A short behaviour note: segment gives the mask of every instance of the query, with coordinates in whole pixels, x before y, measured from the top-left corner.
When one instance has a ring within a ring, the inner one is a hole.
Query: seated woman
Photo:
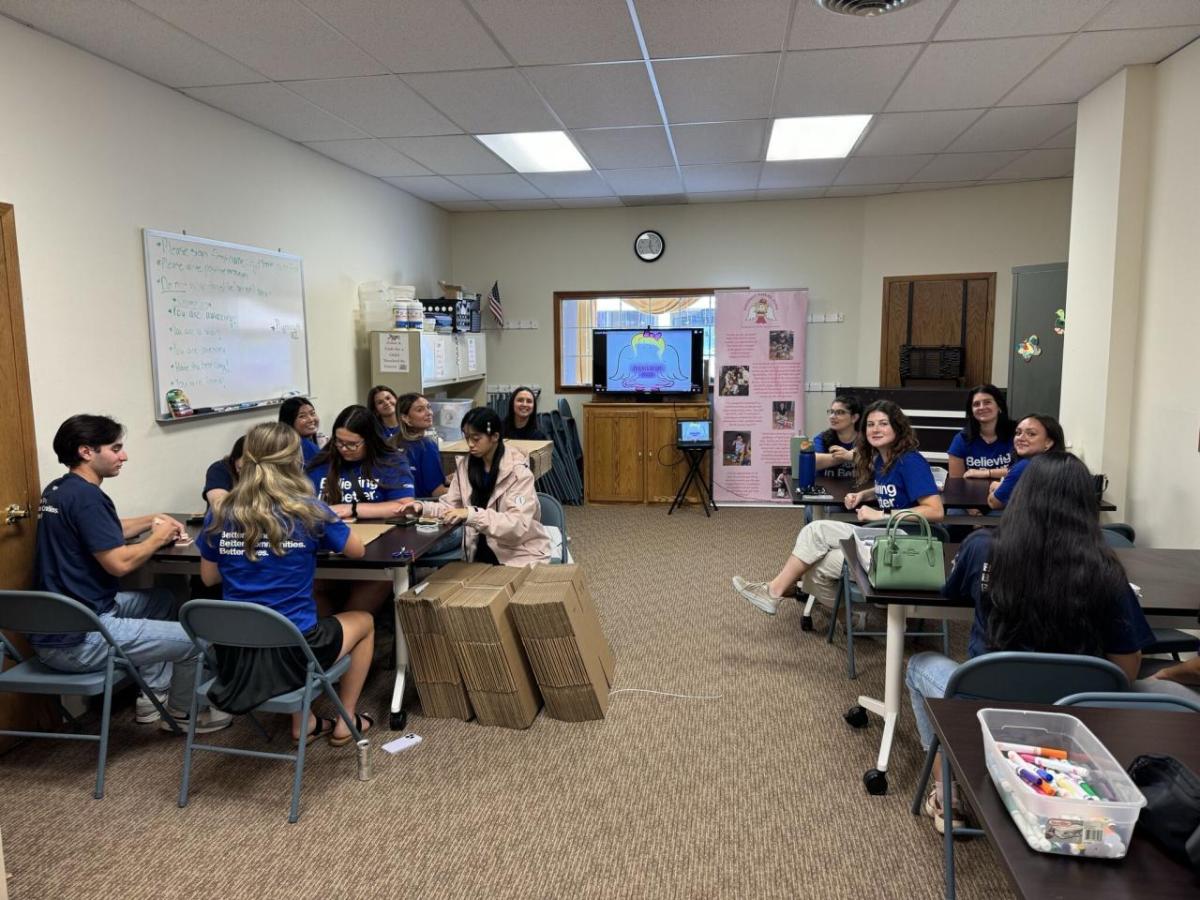
[[[1065,452],[1065,438],[1061,426],[1055,418],[1047,415],[1034,414],[1024,418],[1017,424],[1014,435],[1014,451],[1018,458],[1001,481],[993,483],[990,487],[987,502],[992,509],[999,510],[1004,509],[1024,471],[1034,457],[1048,452]]]
[[[967,652],[969,657],[1004,650],[1080,654],[1104,657],[1118,665],[1132,681],[1137,676],[1142,649],[1153,642],[1153,634],[1117,558],[1106,545],[1100,529],[1098,504],[1093,479],[1086,466],[1072,454],[1064,452],[1041,455],[1030,462],[997,528],[976,530],[962,544],[942,594],[975,604]],[[957,663],[938,652],[921,652],[909,659],[906,678],[923,748],[929,748],[934,733],[923,701],[942,697]],[[942,831],[940,783],[931,792],[924,808]],[[933,769],[940,779],[940,764]]]
[[[304,462],[307,463],[326,445],[328,438],[319,431],[319,417],[310,401],[303,397],[290,397],[281,404],[279,414],[279,421],[291,427],[300,435]]]
[[[301,632],[319,663],[326,668],[349,653],[352,661],[338,685],[339,698],[362,732],[374,724],[370,714],[355,712],[371,660],[374,636],[373,618],[365,612],[349,612],[318,619],[312,593],[317,551],[330,550],[354,559],[364,556],[364,546],[326,505],[316,500],[301,467],[300,438],[292,428],[280,423],[263,423],[252,428],[245,438],[242,475],[229,492],[217,499],[200,534],[201,576],[207,585],[222,583],[226,600],[262,604],[286,616]],[[233,713],[245,713],[270,697],[302,687],[306,675],[307,657],[295,650],[216,647],[217,679],[209,693],[214,705]],[[309,741],[326,734],[335,747],[348,743],[352,735],[344,722],[310,716],[306,723],[294,714],[292,737]]]
[[[392,439],[393,445],[407,453],[410,462],[416,497],[436,499],[446,493],[449,481],[442,469],[441,455],[436,440],[425,435],[433,427],[433,414],[429,399],[418,393],[407,393],[399,398],[396,405],[399,429]],[[462,537],[460,528],[447,533],[425,551],[425,557],[438,557],[436,565],[448,559],[461,557]]]
[[[1005,400],[999,389],[988,383],[971,389],[966,410],[966,427],[954,437],[948,451],[949,477],[982,478],[997,480],[1004,478],[1012,461],[1014,424],[1009,417]]]
[[[546,440],[550,439],[537,427],[537,403],[536,396],[530,387],[520,386],[515,389],[510,396],[508,412],[504,420],[503,438],[508,439],[533,440]]]
[[[202,495],[209,508],[229,492],[237,481],[241,472],[245,435],[236,440],[228,456],[214,462],[207,470]]]
[[[526,456],[514,447],[507,447],[501,434],[502,422],[497,413],[487,407],[474,407],[463,417],[462,430],[468,446],[468,454],[459,458],[447,492],[439,500],[417,501],[420,514],[439,517],[447,524],[465,524],[463,544],[465,559],[515,567],[548,562],[550,543],[547,533],[540,523],[540,507],[534,481]]]
[[[376,420],[379,431],[386,440],[391,440],[400,430],[400,424],[397,414],[397,406],[398,398],[395,392],[389,387],[385,385],[376,385],[368,391],[366,408],[372,413]]]
[[[863,484],[873,477],[874,489],[848,493],[845,498],[846,509],[857,509],[859,522],[876,521],[903,510],[913,510],[932,522],[939,522],[945,516],[941,499],[929,465],[917,450],[918,444],[907,417],[895,403],[881,399],[867,406],[864,427],[855,448],[857,482]],[[774,614],[782,597],[793,590],[797,581],[804,579],[804,590],[827,605],[832,605],[839,588],[844,558],[840,546],[841,541],[853,535],[853,527],[847,523],[826,519],[808,523],[800,532],[791,555],[777,575],[770,582],[749,582],[741,576],[733,576],[733,587],[744,599],[767,614]],[[879,509],[862,505],[874,498]]]
[[[364,406],[352,405],[341,411],[334,423],[332,441],[308,463],[307,470],[318,497],[328,504],[340,518],[382,519],[400,516],[408,504],[401,502],[414,496],[414,484],[406,454],[389,446],[377,430],[375,420]]]
[[[858,400],[851,397],[836,396],[827,411],[830,427],[816,436],[814,442],[816,468],[823,477],[838,478],[853,478],[855,470],[854,452],[858,440],[862,406]]]

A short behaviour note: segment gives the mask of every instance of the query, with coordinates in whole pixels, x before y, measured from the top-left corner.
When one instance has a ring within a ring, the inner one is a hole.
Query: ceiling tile
[[[682,171],[685,188],[688,193],[723,191],[753,191],[757,186],[761,163],[736,163],[716,165],[683,166]]]
[[[524,69],[526,74],[568,128],[592,128],[659,124],[661,118],[644,62],[595,65],[535,67]]]
[[[1074,148],[1076,140],[1076,128],[1074,124],[1041,145],[1044,148]]]
[[[1067,2],[1047,2],[1043,0],[1005,0],[999,3],[994,0],[959,0],[938,30],[935,39],[940,41],[1070,33],[1077,31],[1094,15],[1107,4],[1110,0],[1071,0]]]
[[[623,0],[471,0],[472,6],[497,39],[520,65],[532,65],[642,59],[627,8]]]
[[[834,14],[805,2],[797,3],[788,47],[793,50],[918,43],[928,40],[941,17],[952,0],[924,0],[901,14],[864,18]]]
[[[138,5],[270,78],[280,80],[330,78],[380,74],[386,71],[383,66],[297,0],[256,0],[252,4],[241,0],[134,0]]]
[[[305,99],[275,83],[254,84],[190,88],[183,92],[195,99],[230,113],[268,130],[300,142],[360,138],[369,136],[360,130],[320,109]]]
[[[710,122],[765,118],[770,115],[771,101],[779,53],[664,61],[653,63],[669,122]]]
[[[435,202],[444,201],[467,201],[477,199],[468,191],[444,178],[437,176],[428,176],[424,177],[387,177],[383,180],[400,188],[420,198]]]
[[[1123,28],[1142,28],[1200,24],[1200,3],[1195,0],[1154,0],[1153,4],[1142,0],[1115,0],[1104,11],[1085,26],[1089,30]]]
[[[1073,103],[1045,106],[996,108],[989,111],[947,149],[952,152],[964,152],[1036,148],[1075,121],[1076,107]]]
[[[659,167],[640,169],[622,169],[606,171],[602,173],[612,189],[622,196],[632,196],[681,193],[683,187],[675,167]]]
[[[432,174],[429,170],[390,147],[381,141],[372,139],[341,141],[308,142],[307,146],[324,155],[374,176],[411,176]]]
[[[566,172],[562,173],[532,173],[525,175],[525,178],[547,196],[555,199],[580,197],[584,198],[599,197],[613,193],[601,176],[594,172]]]
[[[531,210],[536,209],[555,209],[559,207],[554,200],[543,198],[531,198],[522,200],[499,200],[493,201],[492,205],[497,209],[507,211]]]
[[[1020,151],[1007,151],[1004,152],[941,154],[913,177],[911,181],[940,182],[977,180],[986,178],[1021,155]]]
[[[453,176],[449,180],[470,191],[479,198],[492,201],[503,200],[544,199],[544,195],[518,174],[503,174],[501,175],[475,175]]]
[[[560,208],[592,208],[621,206],[622,204],[619,198],[615,197],[597,197],[593,198],[559,198],[555,201]]]
[[[672,126],[671,131],[679,161],[683,165],[696,165],[753,161],[763,160],[765,151],[765,138],[769,119],[750,121]]]
[[[1063,35],[929,44],[887,106],[888,111],[979,108],[991,106],[1065,41]]]
[[[557,130],[560,126],[538,95],[514,68],[468,72],[454,72],[406,75],[404,80],[444,114],[469,133],[501,133],[546,130]]]
[[[826,187],[819,187],[815,188],[793,188],[771,189],[761,189],[756,192],[756,199],[761,201],[778,200],[811,199],[821,198],[825,194]]]
[[[689,204],[702,203],[737,202],[753,201],[757,199],[757,192],[753,190],[746,191],[725,191],[698,193],[689,193],[687,197]]]
[[[784,162],[765,162],[759,184],[759,189],[784,188],[805,188],[831,185],[845,161],[840,159],[811,160]]]
[[[445,175],[511,173],[512,169],[471,135],[449,135],[449,136],[400,138],[387,141],[390,145],[438,174]]]
[[[1127,65],[1159,62],[1200,34],[1200,26],[1142,30],[1089,32],[1075,36],[1054,56],[1004,98],[1001,105],[1028,105],[1076,101]]]
[[[845,197],[879,195],[895,192],[899,184],[869,184],[867,185],[834,185],[827,189],[824,196],[829,197]]]
[[[1027,179],[1068,177],[1073,171],[1074,149],[1036,149],[1027,153],[993,174],[989,179]]]
[[[673,205],[687,205],[687,196],[682,193],[670,193],[666,194],[654,195],[649,194],[624,196],[620,198],[624,206],[629,207],[662,206]]]
[[[963,181],[961,182],[929,182],[925,183],[913,182],[899,186],[896,191],[900,193],[923,191],[930,191],[954,189],[974,186],[974,181]]]
[[[673,160],[666,140],[665,129],[661,127],[643,127],[639,128],[588,130],[574,131],[571,135],[595,168],[604,169],[644,168],[673,165]]]
[[[693,0],[644,0],[636,5],[650,57],[655,58],[780,51],[783,32],[787,26],[790,0],[738,0],[734,2],[697,2]]]
[[[461,131],[394,75],[366,77],[289,82],[287,86],[327,111],[377,137],[395,137],[454,134]]]
[[[786,57],[775,105],[776,116],[799,116],[833,114],[875,113],[881,110],[921,49],[920,45],[897,46],[789,52]]]
[[[874,117],[866,136],[854,152],[855,156],[873,156],[924,153],[935,153],[942,150],[977,119],[983,110],[947,110],[901,113],[887,113]]]
[[[48,3],[43,0],[0,0],[0,13],[81,48],[151,79],[172,87],[249,83],[266,80],[262,75],[125,0],[93,0],[77,4]]]
[[[441,201],[437,204],[446,211],[458,212],[494,211],[496,207],[485,201],[473,200],[475,201]]]
[[[302,0],[307,6],[394,72],[400,73],[506,67],[510,61],[484,28],[460,0],[440,0],[436,4],[423,0],[389,0],[385,4],[375,0]]]
[[[880,157],[854,157],[848,160],[835,181],[840,185],[862,185],[906,182],[934,158],[930,155],[914,155],[910,156]]]

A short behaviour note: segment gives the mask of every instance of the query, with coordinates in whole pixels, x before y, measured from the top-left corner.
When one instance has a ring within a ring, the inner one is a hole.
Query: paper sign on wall
[[[408,334],[379,333],[379,343],[380,371],[384,373],[408,373],[410,369]]]
[[[468,371],[474,372],[477,368],[476,338],[468,336],[467,341]]]
[[[440,379],[446,378],[446,349],[445,342],[441,340],[436,340],[433,345],[434,353],[434,372],[435,378]]]

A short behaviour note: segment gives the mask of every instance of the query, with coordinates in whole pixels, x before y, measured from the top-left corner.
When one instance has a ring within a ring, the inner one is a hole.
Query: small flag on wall
[[[493,285],[488,294],[487,299],[490,310],[498,325],[503,329],[504,323],[504,319],[500,293],[497,280]]]

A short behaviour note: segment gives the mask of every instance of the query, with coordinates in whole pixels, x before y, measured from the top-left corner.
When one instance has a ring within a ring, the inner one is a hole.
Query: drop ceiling
[[[1158,62],[1200,36],[1200,0],[921,0],[903,12],[870,19],[833,15],[809,0],[0,0],[0,13],[385,181],[450,211],[563,208],[864,195],[1063,177],[1072,173],[1076,101],[1126,65]],[[868,113],[876,117],[847,159],[765,163],[771,121],[774,117]],[[486,149],[472,134],[565,129],[595,171],[522,176]]]

